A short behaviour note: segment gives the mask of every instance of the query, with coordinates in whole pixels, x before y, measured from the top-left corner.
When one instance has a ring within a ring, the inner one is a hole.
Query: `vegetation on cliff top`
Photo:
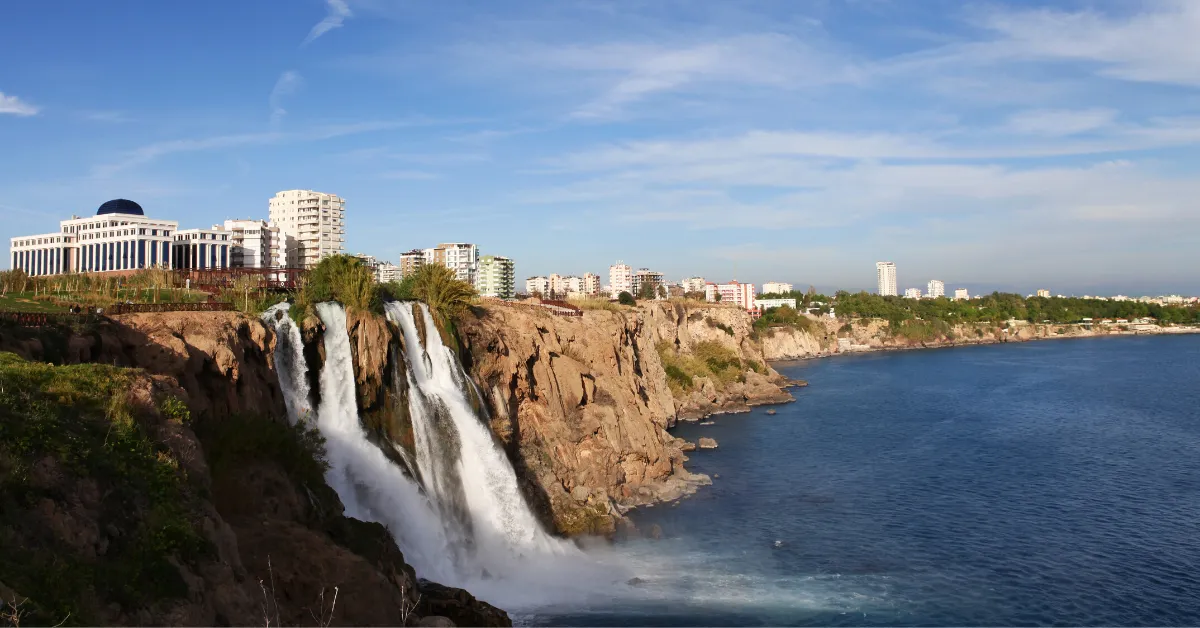
[[[62,366],[28,362],[11,353],[0,353],[0,547],[0,581],[29,600],[22,607],[26,623],[94,624],[100,607],[115,604],[123,610],[137,609],[158,599],[186,596],[188,589],[174,563],[189,564],[212,550],[198,531],[197,498],[173,452],[152,436],[153,424],[189,422],[186,407],[177,399],[162,397],[154,400],[158,407],[143,406],[153,385],[143,372],[95,364]],[[147,394],[135,399],[135,386]]]
[[[657,344],[656,349],[666,373],[669,385],[674,395],[679,396],[695,387],[694,379],[700,377],[709,377],[721,384],[727,384],[744,379],[746,368],[757,371],[762,367],[756,363],[744,365],[734,350],[716,341],[702,341],[694,344],[690,353],[680,352],[671,342],[663,341]]]
[[[929,321],[938,319],[950,324],[983,322],[1000,323],[1010,319],[1022,320],[1034,323],[1048,322],[1058,324],[1076,323],[1087,317],[1097,321],[1104,319],[1129,319],[1150,317],[1167,324],[1200,323],[1200,308],[1161,305],[1131,301],[1117,301],[1093,299],[1025,297],[1015,294],[995,292],[982,298],[957,301],[945,298],[929,299],[908,299],[890,296],[885,297],[864,292],[856,293],[838,292],[836,302],[838,315],[885,319],[893,323],[893,328],[899,328],[904,321],[919,319]]]

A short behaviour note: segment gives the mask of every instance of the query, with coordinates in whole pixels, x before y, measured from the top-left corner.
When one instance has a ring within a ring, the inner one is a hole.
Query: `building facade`
[[[400,267],[389,262],[382,262],[376,267],[375,271],[376,281],[380,283],[387,283],[395,281],[400,281],[403,277]]]
[[[937,298],[945,296],[945,289],[944,282],[934,279],[936,280],[930,280],[927,284],[927,296],[930,298]]]
[[[232,260],[232,247],[231,234],[221,229],[188,229],[177,231],[172,235],[171,254],[171,268],[183,270],[224,270],[229,268]]]
[[[632,267],[619,261],[610,267],[609,272],[609,281],[611,296],[615,298],[622,292],[629,292],[632,296],[634,288]]]
[[[922,299],[922,293],[920,288],[909,288],[905,290],[904,297],[908,299]]]
[[[433,248],[424,249],[424,263],[429,263],[442,265],[454,271],[457,279],[474,284],[478,265],[478,251],[476,245],[467,243],[442,243]]]
[[[710,302],[733,303],[748,311],[757,310],[757,298],[754,284],[732,281],[728,283],[720,284],[706,283],[706,300]]]
[[[480,257],[476,278],[475,287],[481,296],[504,298],[512,298],[515,293],[515,265],[512,259],[500,256],[487,255]]]
[[[549,279],[544,276],[528,277],[525,283],[525,290],[527,294],[535,296],[548,297],[550,289]]]
[[[307,190],[287,190],[279,192],[269,200],[269,220],[283,233],[291,237],[297,265],[304,268],[313,268],[323,257],[345,253],[345,200],[336,195]]]
[[[770,309],[786,306],[796,309],[796,298],[770,298],[766,299],[758,298],[755,303],[759,309],[764,312]],[[764,287],[764,293],[771,294],[766,292]]]
[[[793,285],[789,283],[779,282],[765,282],[762,287],[762,294],[785,294],[793,291]]]
[[[706,284],[707,283],[703,277],[690,277],[681,281],[681,285],[685,293],[704,293]]]
[[[213,230],[220,229],[230,233],[231,253],[231,267],[254,268],[289,267],[287,256],[289,252],[285,242],[281,237],[279,228],[268,221],[252,219],[225,220],[222,225],[214,225]]]
[[[954,300],[969,300],[969,295],[967,289],[960,288],[955,290],[954,296]]]
[[[663,273],[650,270],[646,268],[640,268],[633,274],[632,283],[632,293],[635,297],[641,295],[644,290],[653,290],[653,294],[655,298],[660,298],[660,293],[659,288],[665,285],[664,277]],[[642,288],[648,285],[652,288]]]
[[[599,275],[594,273],[584,273],[583,280],[583,294],[591,296],[599,295],[601,291],[601,280]]]
[[[101,205],[94,216],[86,218],[75,216],[60,222],[60,231],[55,233],[17,237],[10,240],[11,268],[20,269],[33,276],[43,276],[63,273],[124,272],[156,267],[171,268],[171,238],[177,229],[177,221],[147,218],[139,204],[125,199],[115,199]]]
[[[1036,297],[1046,298],[1050,298],[1051,295],[1049,290],[1044,289],[1040,289],[1036,291]]]
[[[424,250],[414,249],[400,255],[398,262],[399,269],[402,276],[407,276],[416,272],[425,262]]]
[[[897,296],[897,280],[896,265],[892,262],[876,262],[877,274],[877,278],[878,294],[882,296]]]

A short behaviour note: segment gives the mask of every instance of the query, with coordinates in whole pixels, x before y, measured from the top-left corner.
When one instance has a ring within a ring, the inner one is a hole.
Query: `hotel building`
[[[83,218],[76,216],[60,222],[60,231],[56,233],[11,238],[11,268],[21,269],[33,277],[72,272],[80,273],[130,271],[154,267],[171,267],[171,245],[178,223],[174,221],[146,218],[140,204],[124,199],[116,199],[102,204],[93,217]]]
[[[927,296],[930,298],[937,298],[945,296],[945,291],[944,282],[934,279],[936,280],[930,280],[927,285]]]
[[[706,283],[706,300],[710,302],[718,302],[718,294],[720,303],[733,303],[748,311],[757,311],[757,298],[754,284],[733,281],[723,284]]]
[[[892,262],[881,262],[876,262],[877,274],[878,294],[882,296],[897,296],[896,265]]]
[[[789,283],[779,282],[767,282],[762,285],[762,294],[785,294],[793,291],[793,285]]]

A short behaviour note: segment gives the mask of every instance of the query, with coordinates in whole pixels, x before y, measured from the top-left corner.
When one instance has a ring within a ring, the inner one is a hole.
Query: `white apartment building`
[[[610,267],[609,272],[609,281],[611,296],[615,298],[622,292],[628,292],[632,295],[634,290],[633,281],[633,272],[631,267],[619,261]]]
[[[21,269],[34,277],[71,272],[81,273],[127,271],[156,267],[171,267],[170,256],[171,237],[176,231],[178,223],[174,221],[146,218],[140,204],[124,199],[115,199],[101,205],[94,216],[86,218],[75,216],[60,222],[60,231],[55,233],[15,237],[10,240],[11,269]]]
[[[660,298],[658,287],[666,286],[663,273],[650,270],[646,268],[641,268],[634,273],[632,283],[633,294],[635,297],[641,294],[644,285],[652,285],[655,298]]]
[[[782,282],[767,282],[762,285],[762,294],[785,294],[793,291],[793,284]]]
[[[504,298],[513,298],[515,291],[515,266],[512,259],[500,256],[487,255],[480,257],[475,283],[476,289],[481,296]]]
[[[467,243],[442,243],[433,248],[424,249],[424,263],[440,264],[454,271],[457,279],[474,284],[478,267],[478,250],[476,245]]]
[[[395,265],[389,262],[382,262],[377,265],[375,269],[375,275],[377,283],[387,283],[395,281],[400,281],[403,277],[400,266]]]
[[[269,200],[269,221],[294,240],[297,264],[304,268],[312,268],[322,259],[331,255],[343,254],[345,249],[345,200],[336,195],[307,190],[288,190],[279,192]]]
[[[881,262],[876,262],[877,274],[878,294],[882,296],[897,296],[896,265],[892,262]]]
[[[796,298],[772,298],[764,299],[760,298],[756,300],[756,304],[759,309],[764,312],[770,309],[786,306],[796,309]],[[764,290],[765,295],[771,293]]]
[[[223,229],[188,229],[176,231],[172,236],[171,253],[171,267],[176,269],[197,270],[224,270],[231,267],[232,255],[231,234]]]
[[[706,300],[710,302],[717,302],[720,295],[719,303],[733,303],[749,311],[757,309],[756,293],[754,284],[732,281],[724,284],[718,284],[710,283],[706,284]]]
[[[588,272],[583,275],[583,288],[582,292],[587,295],[598,295],[601,291],[601,285],[600,276],[597,274]]]
[[[255,219],[234,219],[224,221],[223,225],[214,225],[213,230],[223,230],[229,232],[232,249],[231,266],[245,268],[291,267],[295,265],[295,255],[294,246],[289,249],[286,236],[282,234],[279,228],[268,221]]]
[[[1036,291],[1036,297],[1047,298],[1051,297],[1050,291],[1045,289],[1040,289]]]
[[[685,293],[703,293],[705,290],[706,281],[701,277],[690,277],[681,281],[681,286]]]
[[[548,291],[543,295],[547,298],[551,298],[556,299],[564,297],[566,292],[565,278],[557,273],[552,273],[547,277],[548,287]]]
[[[911,299],[922,299],[922,293],[920,288],[907,288],[904,294],[904,298]]]
[[[936,280],[930,280],[927,284],[927,296],[930,298],[937,298],[945,296],[945,290],[944,281]]]
[[[528,277],[525,284],[525,290],[528,295],[540,295],[547,298],[550,290],[550,286],[549,279],[544,276]]]
[[[969,300],[969,294],[967,289],[960,288],[955,290],[954,296],[954,300]]]

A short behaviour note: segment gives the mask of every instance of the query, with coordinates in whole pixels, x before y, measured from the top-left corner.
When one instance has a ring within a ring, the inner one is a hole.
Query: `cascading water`
[[[619,577],[588,559],[573,545],[547,535],[526,505],[510,462],[470,403],[471,383],[453,352],[444,346],[426,307],[400,303],[387,304],[388,318],[402,329],[409,410],[414,430],[415,457],[404,459],[416,472],[408,475],[369,440],[358,415],[352,355],[344,310],[336,303],[319,303],[315,309],[324,326],[325,361],[320,374],[320,402],[314,414],[303,411],[309,407],[306,368],[298,329],[286,315],[287,305],[277,306],[262,317],[278,334],[275,357],[290,415],[314,422],[324,437],[330,468],[325,477],[345,504],[347,516],[385,523],[420,576],[468,589],[487,600],[510,608],[543,604],[548,597],[561,601],[594,589],[596,582]],[[424,345],[417,330],[417,314],[427,331]]]

